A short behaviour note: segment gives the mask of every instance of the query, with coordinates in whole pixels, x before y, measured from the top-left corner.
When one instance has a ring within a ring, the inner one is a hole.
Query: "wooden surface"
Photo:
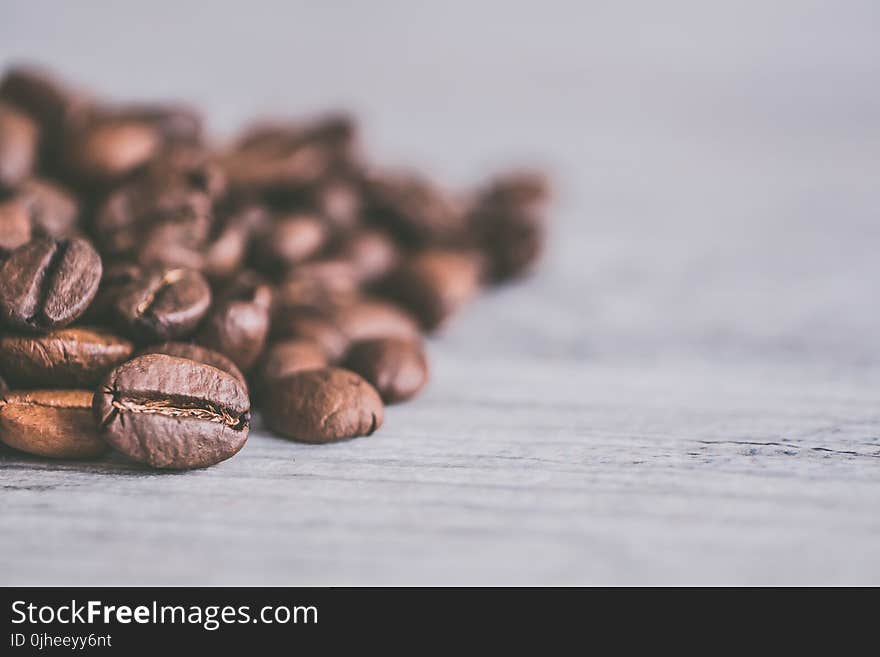
[[[389,1],[358,10],[264,3],[221,9],[195,48],[190,39],[198,12],[165,2],[150,5],[177,12],[175,22],[161,21],[144,8],[35,2],[19,4],[0,27],[0,63],[41,56],[70,75],[121,95],[188,97],[208,104],[214,127],[224,132],[260,109],[294,112],[342,103],[361,111],[377,158],[422,164],[457,183],[524,156],[550,165],[561,182],[551,248],[537,277],[487,295],[430,344],[433,381],[418,401],[389,409],[384,427],[375,436],[329,447],[295,445],[256,431],[239,457],[209,470],[180,474],[154,473],[117,460],[100,463],[51,462],[0,452],[0,584],[399,584],[880,583],[880,221],[880,93],[876,3],[732,3],[726,8],[695,3],[548,3],[513,11],[507,3],[443,4],[428,11]],[[47,26],[41,21],[51,5],[60,15]],[[330,34],[346,47],[327,48]],[[164,47],[154,47],[160,22]]]

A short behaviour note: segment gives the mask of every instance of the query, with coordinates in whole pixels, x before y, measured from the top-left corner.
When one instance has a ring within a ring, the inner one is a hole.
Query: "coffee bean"
[[[242,448],[247,440],[250,421],[250,405],[245,388],[233,377],[213,367],[191,360],[160,354],[151,354],[138,357],[118,367],[108,375],[94,397],[93,411],[100,428],[101,436],[116,449],[135,460],[157,468],[185,469],[206,467],[230,458]]]
[[[54,458],[95,458],[107,451],[107,444],[98,435],[97,427],[91,411],[93,393],[89,390],[35,390],[7,392],[0,400],[0,441],[13,448],[38,456]]]
[[[76,199],[68,190],[53,182],[37,178],[30,178],[20,184],[15,193],[15,198],[27,207],[33,229],[35,235],[51,237],[57,239],[71,236],[75,232],[79,209],[79,205]]]
[[[69,172],[83,183],[104,184],[117,182],[143,165],[157,153],[161,145],[159,133],[154,127],[146,123],[129,120],[107,119],[91,122],[70,134],[65,144],[63,157]]]
[[[467,216],[463,204],[449,194],[441,190],[422,177],[408,173],[375,175],[367,181],[365,188],[370,219],[387,227],[401,236],[404,240],[417,245],[459,243],[467,234]]]
[[[346,356],[345,366],[359,374],[376,388],[385,403],[391,404],[414,397],[428,381],[428,366],[426,357],[421,343],[415,340],[394,338],[385,338],[355,343]]]
[[[437,328],[461,306],[477,294],[482,273],[482,262],[476,253],[436,249],[429,249],[416,254],[406,260],[390,277],[384,284],[383,291],[391,298],[413,312],[425,330],[431,331]]]
[[[64,126],[89,107],[91,103],[87,95],[68,87],[43,70],[29,67],[19,67],[8,70],[0,85],[0,98],[20,108],[37,120],[45,134],[46,141],[51,143],[59,138]]]
[[[314,313],[299,313],[273,319],[272,334],[277,338],[298,339],[310,341],[318,345],[330,363],[337,362],[345,354],[350,342],[347,336],[330,319]]]
[[[385,232],[375,229],[365,229],[353,234],[337,247],[336,254],[341,258],[351,262],[356,273],[358,281],[363,284],[374,282],[389,273],[397,265],[400,255],[399,250],[393,239]]]
[[[202,272],[212,280],[226,279],[234,275],[242,266],[245,260],[252,236],[268,223],[268,214],[262,206],[255,204],[246,204],[242,206],[227,209],[219,216],[208,242],[202,249]]]
[[[324,224],[317,217],[305,214],[282,217],[274,222],[264,234],[258,237],[256,246],[257,256],[262,264],[271,268],[285,270],[303,262],[316,254],[325,244],[328,234]]]
[[[384,410],[382,402],[376,390],[360,376],[350,371],[336,367],[302,371],[276,381],[268,388],[265,409],[265,417],[267,424],[274,432],[296,441],[311,443],[327,443],[372,434],[382,423]]]
[[[208,315],[196,338],[198,342],[225,355],[234,361],[241,370],[248,371],[254,364],[262,353],[270,328],[269,304],[270,292],[268,286],[256,284],[253,288],[236,290],[233,295],[221,300]]]
[[[305,339],[290,339],[275,343],[268,348],[262,359],[262,363],[259,370],[259,379],[264,387],[279,379],[304,370],[325,368],[329,363],[324,350],[315,342]]]
[[[97,292],[102,270],[101,259],[90,244],[85,239],[54,240],[40,237],[12,252],[0,268],[0,317],[12,329],[43,332],[68,325],[83,314]]]
[[[202,120],[200,115],[192,108],[183,105],[171,104],[133,104],[120,108],[116,108],[112,113],[117,120],[124,120],[146,124],[156,129],[164,142],[176,144],[193,145],[200,143],[202,139]]]
[[[30,214],[26,205],[22,200],[14,197],[0,202],[0,259],[5,258],[9,253],[30,241],[32,237],[32,228]]]
[[[162,354],[191,360],[214,367],[232,376],[247,389],[245,377],[233,361],[222,354],[206,347],[184,342],[166,342],[156,345],[152,345],[141,350],[139,355],[152,354]]]
[[[0,398],[1,398],[11,389],[2,375],[0,375]]]
[[[44,335],[7,335],[0,338],[0,367],[13,385],[17,388],[46,387],[61,388],[94,388],[112,368],[130,358],[134,348],[130,342],[101,329],[76,327],[56,330]]]
[[[4,103],[0,103],[0,190],[13,188],[30,175],[36,162],[38,141],[38,133],[36,123],[25,114]]]
[[[325,315],[342,333],[351,343],[373,339],[394,337],[407,339],[418,338],[421,333],[418,325],[411,315],[395,304],[379,299],[365,297],[355,302],[334,309]]]
[[[314,209],[335,231],[344,232],[356,229],[361,220],[364,207],[363,200],[359,185],[346,178],[336,177],[322,182],[309,193],[310,199],[308,205]]]
[[[211,301],[211,291],[207,282],[199,272],[185,269],[154,268],[144,269],[142,275],[123,287],[114,301],[113,308],[117,322],[121,329],[136,340],[142,342],[168,341],[185,337],[192,334],[209,309]]]

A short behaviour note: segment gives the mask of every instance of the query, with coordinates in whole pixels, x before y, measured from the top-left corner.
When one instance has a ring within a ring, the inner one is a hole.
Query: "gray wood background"
[[[384,162],[421,165],[457,185],[476,179],[501,166],[525,161],[548,165],[560,182],[551,249],[537,277],[485,296],[430,345],[434,381],[418,401],[388,410],[384,428],[371,438],[325,447],[295,445],[257,431],[239,457],[209,470],[180,474],[153,473],[124,463],[45,462],[4,451],[0,457],[0,584],[391,584],[880,583],[880,176],[880,6],[875,2],[437,2],[307,3],[53,2],[30,0],[0,4],[0,64],[35,59],[118,97],[183,97],[206,105],[214,130],[223,135],[257,112],[300,114],[338,105],[360,111],[376,157]]]

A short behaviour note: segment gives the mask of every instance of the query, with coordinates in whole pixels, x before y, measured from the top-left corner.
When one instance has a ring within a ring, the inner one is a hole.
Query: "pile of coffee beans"
[[[372,434],[382,424],[384,405],[411,399],[426,385],[429,369],[422,336],[439,328],[482,289],[525,273],[542,251],[548,184],[539,172],[509,172],[465,193],[451,193],[416,172],[379,169],[365,157],[355,122],[346,114],[328,114],[305,121],[254,123],[232,144],[219,147],[205,139],[201,115],[183,104],[110,103],[32,67],[8,69],[0,84],[0,438],[7,446],[47,458],[96,458],[111,448],[153,468],[202,468],[234,456],[246,442],[254,408],[259,408],[269,430],[294,441],[325,443]]]

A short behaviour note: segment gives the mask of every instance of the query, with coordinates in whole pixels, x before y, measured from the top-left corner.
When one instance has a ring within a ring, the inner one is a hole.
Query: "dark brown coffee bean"
[[[383,231],[375,229],[366,229],[351,235],[336,248],[336,255],[351,262],[353,266],[359,281],[363,284],[374,282],[387,274],[397,265],[400,255],[398,247],[390,236]]]
[[[105,184],[117,182],[147,163],[150,159],[156,155],[161,145],[160,135],[154,127],[144,122],[113,119],[106,120],[97,119],[71,132],[65,144],[63,157],[68,171],[78,180],[86,183]]]
[[[263,357],[259,372],[259,378],[264,387],[279,379],[301,371],[326,367],[329,363],[324,350],[316,343],[310,340],[302,339],[290,339],[275,343],[269,347]]]
[[[321,183],[310,192],[310,200],[308,204],[322,217],[333,230],[340,232],[347,232],[353,230],[360,222],[363,214],[364,206],[363,199],[359,185],[345,178],[332,178]]]
[[[234,295],[221,301],[211,310],[197,336],[198,342],[225,355],[234,361],[241,370],[248,371],[262,354],[270,328],[269,301],[271,294],[268,286],[257,285],[253,288],[234,290]]]
[[[327,443],[372,434],[382,423],[384,411],[382,401],[374,388],[355,372],[337,368],[302,371],[276,381],[268,388],[265,409],[265,419],[270,429],[278,434],[296,441],[311,443]]]
[[[540,208],[550,200],[552,193],[550,181],[543,173],[536,171],[517,171],[498,176],[492,180],[478,195],[477,203],[482,206],[510,208],[523,210]]]
[[[220,353],[208,348],[191,343],[181,342],[167,342],[147,347],[141,351],[139,355],[152,354],[162,354],[191,360],[214,367],[232,376],[247,389],[245,377],[232,360]]]
[[[143,267],[131,262],[121,261],[104,266],[98,291],[93,301],[82,318],[83,323],[94,324],[111,324],[115,322],[115,313],[114,308],[117,298],[126,287],[145,276],[145,271]]]
[[[324,246],[328,236],[326,227],[317,217],[305,214],[285,216],[275,221],[266,232],[258,237],[256,245],[257,257],[262,266],[267,266],[274,269],[286,270],[311,258]]]
[[[101,259],[91,245],[83,239],[56,240],[41,238],[32,241],[11,253],[0,268],[0,317],[12,329],[43,332],[68,325],[83,314],[97,292],[102,270]]]
[[[241,267],[245,260],[252,237],[269,223],[268,213],[262,206],[255,204],[248,204],[228,209],[219,216],[212,233],[202,251],[202,272],[213,280],[226,279],[234,275]]]
[[[418,319],[424,329],[429,331],[437,328],[466,302],[477,294],[483,267],[482,260],[474,253],[435,249],[420,252],[407,259],[385,282],[383,290],[387,295],[411,311]]]
[[[120,366],[108,375],[93,400],[93,413],[100,426],[101,436],[116,449],[133,459],[157,468],[184,469],[206,467],[230,458],[244,446],[248,436],[250,420],[250,406],[246,390],[235,378],[213,367],[191,360],[160,354],[151,354],[138,357]]]
[[[346,357],[345,366],[364,377],[378,391],[384,402],[391,404],[409,399],[417,394],[428,381],[428,363],[422,346],[419,341],[393,338],[387,338],[355,343]]]
[[[53,182],[37,178],[30,178],[22,183],[16,190],[15,198],[27,206],[34,234],[58,239],[71,236],[75,232],[79,209],[79,205],[76,199],[68,190]]]
[[[69,88],[44,71],[28,67],[18,67],[8,70],[0,85],[0,98],[20,108],[36,119],[45,133],[46,141],[53,142],[59,138],[64,126],[86,110],[91,104],[89,98],[81,92]]]
[[[374,298],[364,297],[356,302],[333,309],[326,315],[350,342],[356,342],[381,338],[400,338],[407,339],[418,338],[421,334],[418,324],[410,314],[398,306],[390,302]]]
[[[273,319],[272,334],[277,338],[308,340],[318,345],[325,355],[329,362],[333,363],[342,358],[348,348],[350,341],[335,324],[332,320],[317,314],[299,313]]]
[[[430,244],[456,244],[461,242],[467,234],[467,214],[462,203],[450,195],[440,190],[428,181],[414,174],[405,173],[375,176],[368,180],[365,188],[370,219],[389,228],[408,242],[419,245]]]
[[[213,153],[200,147],[175,144],[166,149],[151,161],[144,173],[143,179],[139,184],[150,186],[155,190],[178,189],[204,193],[214,201],[222,199],[228,190],[228,180],[218,157]]]
[[[144,342],[166,341],[185,337],[194,332],[197,326],[209,309],[212,297],[210,287],[200,272],[184,269],[146,268],[142,275],[121,289],[114,303],[114,311],[119,327],[136,340]]]
[[[276,314],[281,317],[304,312],[325,311],[351,302],[356,299],[359,286],[358,274],[352,262],[346,260],[335,259],[316,261],[299,266],[279,285],[276,291]]]
[[[111,369],[131,357],[133,346],[130,342],[101,329],[77,327],[57,330],[44,335],[35,336],[7,335],[0,338],[0,367],[13,385],[17,388],[46,387],[61,388],[94,388]]]
[[[99,436],[91,408],[93,394],[91,390],[35,390],[8,392],[0,400],[0,441],[13,448],[42,457],[75,459],[84,458],[96,458],[107,451],[108,446]]]
[[[26,204],[20,199],[14,197],[0,202],[0,260],[11,252],[30,241],[33,235],[30,214]]]
[[[4,103],[0,103],[0,190],[13,188],[30,175],[33,170],[37,158],[38,138],[38,131],[35,122],[25,114]]]

